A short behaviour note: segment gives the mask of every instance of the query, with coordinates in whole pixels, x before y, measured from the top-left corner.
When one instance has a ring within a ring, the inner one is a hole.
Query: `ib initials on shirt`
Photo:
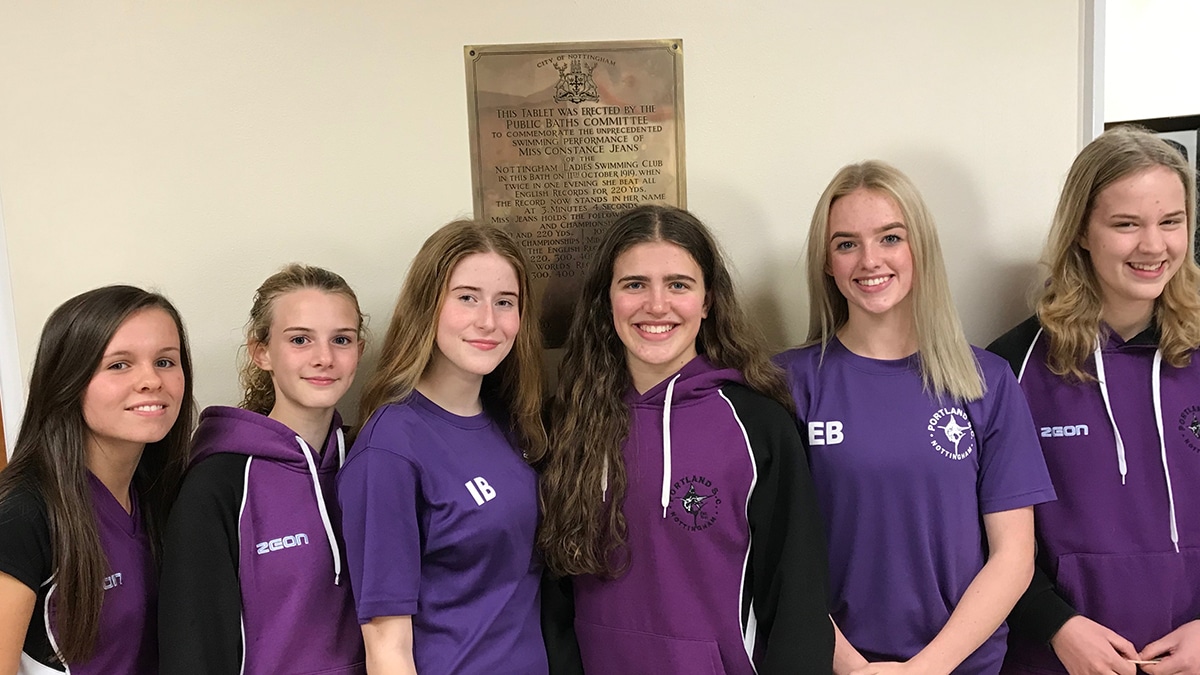
[[[484,477],[479,476],[463,483],[478,506],[481,506],[490,501],[496,498],[497,494],[495,490]]]

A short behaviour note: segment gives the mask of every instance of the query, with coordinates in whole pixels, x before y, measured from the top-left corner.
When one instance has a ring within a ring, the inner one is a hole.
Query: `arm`
[[[1034,639],[1042,643],[1049,643],[1051,639],[1068,620],[1077,615],[1075,609],[1058,593],[1050,576],[1041,563],[1037,563],[1035,567],[1032,579],[1028,587],[1014,607],[1008,618],[1009,627],[1014,632]]]
[[[412,623],[411,616],[374,617],[368,624],[361,625],[366,649],[366,664],[369,675],[417,675],[412,652]]]
[[[750,583],[761,642],[765,643],[759,674],[831,673],[834,648],[834,628],[828,614],[828,557],[824,533],[804,447],[793,419],[783,408],[741,388],[730,388],[728,393],[745,430],[759,475],[747,510],[751,530]]]
[[[169,518],[165,532],[159,596],[159,623],[160,667],[162,672],[183,675],[218,675],[240,673],[242,663],[241,598],[238,570],[239,542],[238,510],[241,503],[247,457],[229,454],[209,457],[189,472]]]
[[[873,664],[856,672],[862,675],[900,669],[921,673],[949,674],[995,632],[1028,584],[1032,574],[1034,552],[1033,507],[1023,507],[1006,511],[984,514],[983,519],[990,553],[987,561],[968,587],[943,628],[928,645],[904,664]]]
[[[0,675],[16,675],[26,634],[34,609],[36,598],[34,591],[17,579],[7,574],[0,573]]]
[[[549,672],[553,675],[583,675],[580,651],[574,627],[574,608],[573,585],[570,577],[554,578],[550,570],[544,570],[541,585],[541,624],[549,665]]]

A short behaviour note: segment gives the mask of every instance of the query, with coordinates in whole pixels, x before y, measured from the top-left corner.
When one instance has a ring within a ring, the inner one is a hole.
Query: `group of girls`
[[[266,279],[255,295],[246,337],[242,405],[205,409],[194,434],[191,364],[183,322],[165,297],[127,286],[104,287],[70,299],[51,315],[42,333],[13,462],[0,476],[0,673],[563,673],[610,674],[941,673],[1200,674],[1200,364],[1200,270],[1190,255],[1197,199],[1193,172],[1174,150],[1143,131],[1116,128],[1087,145],[1070,169],[1052,226],[1035,314],[983,351],[968,345],[953,306],[934,222],[913,182],[885,162],[869,161],[840,169],[817,203],[807,240],[810,324],[807,344],[773,358],[743,308],[712,232],[687,211],[649,204],[619,215],[595,249],[572,321],[553,399],[544,402],[539,327],[525,256],[507,232],[468,221],[450,223],[428,238],[409,268],[373,374],[363,388],[357,429],[346,430],[335,408],[352,385],[366,341],[356,294],[339,275],[295,264]]]

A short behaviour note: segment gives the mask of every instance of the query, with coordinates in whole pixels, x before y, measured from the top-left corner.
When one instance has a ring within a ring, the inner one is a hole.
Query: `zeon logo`
[[[975,437],[971,423],[965,411],[958,407],[945,407],[938,410],[930,419],[927,427],[930,437],[931,444],[939,453],[948,458],[956,461],[964,459],[970,455],[974,449]]]

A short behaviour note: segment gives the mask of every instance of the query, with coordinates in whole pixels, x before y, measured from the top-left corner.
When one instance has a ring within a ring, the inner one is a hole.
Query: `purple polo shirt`
[[[834,338],[822,358],[820,345],[785,352],[777,359],[788,372],[799,419],[808,437],[810,463],[829,538],[832,616],[851,643],[870,660],[907,660],[922,649],[936,636],[987,559],[982,515],[1030,506],[1055,499],[1026,401],[1006,363],[994,354],[975,350],[988,389],[983,399],[967,403],[932,396],[924,390],[917,356],[896,360],[877,360],[854,355]],[[953,672],[957,673],[997,673],[1003,660],[1007,628],[1003,625]]]
[[[487,413],[469,417],[454,416],[415,391],[406,401],[378,409],[359,434],[338,479],[348,563],[360,623],[382,616],[412,616],[414,664],[422,675],[465,672],[546,673],[548,667],[540,627],[539,586],[542,564],[533,549],[538,518],[536,475]]]

